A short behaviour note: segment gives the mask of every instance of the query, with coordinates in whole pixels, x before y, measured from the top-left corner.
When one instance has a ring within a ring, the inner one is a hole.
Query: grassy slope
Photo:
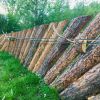
[[[31,73],[32,72],[28,72],[26,68],[22,67],[22,66],[17,59],[16,59],[12,56],[7,53],[1,52],[0,53],[0,100],[58,100],[58,96],[57,92],[53,89],[52,89],[45,84],[42,79],[41,79],[37,76],[36,75]]]

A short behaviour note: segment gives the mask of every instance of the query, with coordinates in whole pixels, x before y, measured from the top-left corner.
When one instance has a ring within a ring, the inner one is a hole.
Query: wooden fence
[[[82,100],[86,99],[90,96],[91,96],[95,93],[99,92],[100,94],[100,42],[99,44],[100,38],[100,14],[98,14],[93,20],[91,16],[81,16],[76,18],[71,21],[69,25],[67,25],[67,20],[62,21],[58,23],[54,23],[43,25],[38,26],[31,29],[25,30],[18,32],[8,34],[0,35],[0,50],[2,51],[6,51],[14,55],[15,55],[15,57],[19,58],[21,63],[26,67],[33,72],[35,72],[44,78],[45,82],[51,86],[56,88],[58,91],[60,95],[62,100]]]

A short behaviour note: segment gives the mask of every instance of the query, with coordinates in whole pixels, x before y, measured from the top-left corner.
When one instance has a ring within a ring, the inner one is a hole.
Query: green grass
[[[0,100],[58,100],[59,98],[58,94],[55,90],[51,88],[47,85],[44,82],[40,77],[28,71],[27,68],[26,68],[21,65],[19,60],[14,58],[14,57],[9,54],[4,52],[0,52]]]

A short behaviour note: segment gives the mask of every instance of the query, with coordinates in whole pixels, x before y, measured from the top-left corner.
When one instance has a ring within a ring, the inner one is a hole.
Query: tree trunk
[[[53,47],[54,43],[55,42],[49,42],[42,53],[42,55],[40,57],[33,70],[33,72],[38,70],[42,64],[42,63],[51,49]],[[55,28],[57,32],[57,33],[56,33],[54,29],[54,31],[51,37],[49,38],[52,39],[52,37],[55,41],[58,37],[58,35],[56,34],[59,33],[58,34],[62,32],[66,24],[66,23],[67,22],[63,21],[61,22],[60,22],[57,28]]]
[[[71,43],[67,42],[66,38],[73,39],[77,36],[80,31],[87,23],[87,21],[88,23],[91,17],[89,16],[80,16],[82,17],[78,17],[73,20],[69,27],[69,28],[66,29],[63,35],[65,37],[63,38],[60,37],[56,40],[60,43],[55,44],[45,59],[39,70],[36,72],[42,76],[44,76],[49,69],[51,68],[54,63],[54,61],[57,61],[60,56],[61,56],[64,51],[69,45]]]
[[[35,54],[34,55],[32,60],[30,64],[28,69],[31,70],[32,70],[34,66],[37,62],[44,49],[47,44],[47,42],[44,43],[42,40],[39,44],[39,45]],[[57,23],[51,23],[48,28],[48,29],[45,34],[44,33],[43,39],[49,39],[53,32],[53,30],[51,29],[53,25],[56,27],[57,27]]]
[[[62,99],[63,100],[85,100],[90,96],[96,93],[100,92],[100,63],[94,67],[86,73],[75,82],[73,83],[60,94],[60,95]]]
[[[47,73],[44,79],[46,83],[50,84],[59,74],[60,73],[74,60],[79,53],[77,49],[78,48],[73,45],[69,50],[67,48],[63,54],[56,63]],[[95,39],[98,34],[99,32],[100,34],[100,28],[99,30],[100,24],[100,23],[98,23],[100,20],[99,18],[100,16],[99,16],[95,18],[85,30],[82,34],[81,36],[78,36],[82,39],[87,39],[85,38],[91,39]]]
[[[100,47],[97,43],[97,45],[95,45],[90,49],[92,50],[90,50],[85,54],[83,58],[78,61],[73,67],[71,70],[67,71],[67,70],[59,77],[51,84],[51,86],[56,87],[58,91],[62,91],[63,90],[73,82],[79,78],[90,69],[94,66],[98,64],[99,62],[100,64]],[[98,41],[100,38],[97,40]]]
[[[28,53],[26,57],[24,62],[24,66],[28,66],[29,65],[31,61],[33,56],[35,53],[40,42],[41,41],[33,41],[32,44],[31,48],[30,48]],[[36,33],[35,38],[37,39],[41,39],[42,38],[44,34],[47,29],[48,25],[41,25]]]

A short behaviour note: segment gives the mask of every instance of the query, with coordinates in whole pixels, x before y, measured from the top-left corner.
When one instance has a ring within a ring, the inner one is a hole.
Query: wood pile
[[[7,34],[0,35],[0,51],[5,51],[15,55],[16,58],[19,58],[21,63],[31,71],[34,72],[44,78],[44,81],[51,86],[57,89],[61,98],[61,100],[86,100],[84,99],[91,100],[99,100],[100,98],[97,94],[99,94],[100,92],[100,13],[92,19],[92,16],[80,16],[74,19],[68,24],[68,20],[66,20],[59,22],[60,23],[55,22],[48,24],[37,26],[31,29],[21,31]]]

